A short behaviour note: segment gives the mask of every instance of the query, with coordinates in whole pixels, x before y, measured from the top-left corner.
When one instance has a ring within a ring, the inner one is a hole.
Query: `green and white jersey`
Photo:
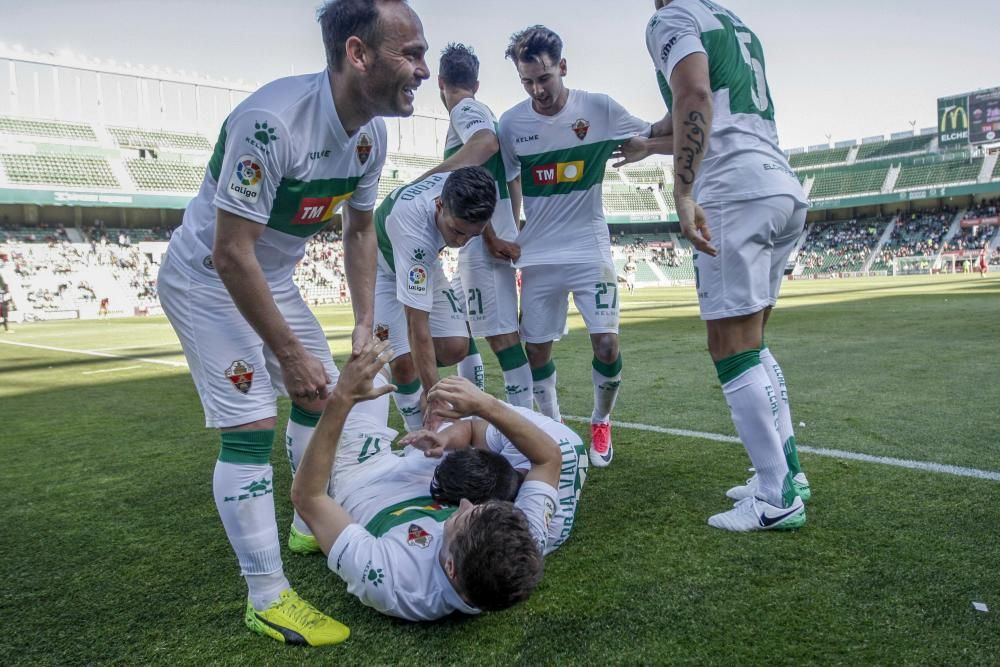
[[[460,149],[479,131],[486,130],[496,135],[498,131],[497,122],[491,110],[484,104],[472,98],[464,98],[450,111],[450,122],[445,145],[444,158],[447,159]],[[493,176],[497,186],[497,205],[491,221],[493,229],[500,238],[511,242],[516,238],[518,231],[513,216],[505,169],[501,153],[498,149],[482,166]],[[461,251],[462,253],[473,252],[484,252],[482,239],[475,236]]]
[[[169,253],[185,267],[207,277],[218,279],[211,262],[218,208],[267,227],[255,245],[256,256],[270,285],[289,281],[309,238],[325,228],[340,205],[346,202],[359,211],[374,209],[378,182],[386,154],[386,131],[383,119],[375,118],[350,137],[346,134],[334,104],[328,74],[324,72],[284,78],[268,83],[239,104],[224,122],[199,193],[187,207],[181,227],[172,235]]]
[[[779,146],[774,108],[766,78],[763,49],[760,40],[734,13],[709,0],[675,0],[655,13],[647,26],[646,41],[648,50],[657,68],[657,78],[668,109],[673,109],[673,96],[668,83],[675,67],[684,58],[695,53],[705,53],[709,63],[711,88],[713,92],[713,116],[711,133],[693,192],[698,202],[739,201],[777,195],[789,195],[805,205],[806,199],[801,186]]]
[[[328,567],[345,581],[348,591],[365,604],[385,614],[413,621],[435,620],[455,612],[478,614],[479,610],[463,601],[449,581],[440,561],[440,550],[444,535],[444,524],[457,508],[439,503],[429,496],[431,479],[438,460],[426,458],[420,450],[412,450],[408,456],[390,454],[372,462],[371,480],[345,500],[344,507],[355,522],[346,528],[334,543],[328,555]],[[514,504],[524,513],[533,536],[541,549],[555,507],[556,493],[554,488],[538,481],[523,484]],[[371,432],[360,433],[355,437],[370,438]],[[342,438],[353,437],[351,433],[345,432]]]
[[[517,267],[611,261],[610,240],[602,205],[602,185],[607,161],[612,153],[624,140],[637,135],[649,136],[650,124],[630,114],[609,96],[569,89],[567,101],[562,111],[551,117],[533,111],[530,98],[503,113],[500,122],[500,143],[508,180],[520,176],[526,222],[517,239],[522,251]]]
[[[568,539],[575,522],[575,516],[583,486],[586,480],[589,464],[588,454],[579,435],[565,425],[528,408],[509,406],[514,410],[538,427],[554,440],[560,449],[562,460],[558,493],[558,505],[549,527],[546,543],[543,552],[545,556],[552,553]],[[490,450],[500,454],[517,470],[528,471],[531,466],[529,461],[500,430],[490,424],[485,433],[486,445]]]
[[[406,306],[427,312],[432,312],[435,290],[450,288],[433,284],[440,260],[439,253],[447,245],[436,224],[436,202],[450,173],[446,172],[432,175],[423,180],[399,187],[387,196],[375,212],[374,221],[378,244],[378,272],[395,279],[397,300]]]

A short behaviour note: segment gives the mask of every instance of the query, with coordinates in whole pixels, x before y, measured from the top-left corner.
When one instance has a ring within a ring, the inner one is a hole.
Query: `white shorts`
[[[580,312],[590,334],[618,333],[619,317],[619,305],[617,279],[613,263],[604,260],[593,263],[558,265],[535,265],[522,268],[521,317],[521,336],[524,341],[530,343],[546,343],[557,339],[563,334],[567,319],[568,295],[572,293],[576,307]]]
[[[456,294],[464,296],[467,319],[473,336],[488,337],[518,332],[518,309],[516,279],[516,269],[508,262],[502,262],[489,257],[483,257],[480,253],[464,252],[459,253],[458,270],[451,284]]]
[[[161,304],[181,344],[205,413],[206,428],[226,428],[276,416],[276,398],[278,394],[287,396],[278,360],[238,310],[222,282],[209,282],[192,277],[167,254],[158,275],[158,291]],[[290,280],[285,284],[271,287],[273,299],[285,320],[306,349],[323,363],[332,385],[336,383],[339,373],[333,361],[328,342],[318,322],[302,298],[296,286]]]
[[[804,228],[807,209],[798,205],[794,197],[781,195],[745,201],[711,203],[703,205],[712,238],[711,242],[720,251],[716,257],[695,251],[693,255],[701,319],[712,320],[750,315],[776,304],[787,260]]]
[[[387,334],[391,344],[394,359],[410,352],[407,323],[404,306],[396,297],[396,277],[379,270],[376,277],[374,312],[374,333],[381,338]],[[467,337],[468,333],[463,304],[463,299],[452,290],[439,262],[434,271],[431,282],[434,292],[433,307],[429,317],[430,330],[433,338],[451,337]]]
[[[373,479],[377,479],[379,466],[393,464],[381,462],[395,460],[391,445],[398,433],[387,426],[390,398],[387,394],[373,400],[361,402],[353,406],[345,422],[337,450],[329,488],[330,495],[346,506],[346,502],[360,489],[364,489]],[[388,383],[380,373],[373,381],[373,385],[378,388]]]

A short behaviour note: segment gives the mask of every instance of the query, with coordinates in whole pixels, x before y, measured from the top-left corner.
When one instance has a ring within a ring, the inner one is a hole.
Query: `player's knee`
[[[600,334],[592,337],[594,356],[603,363],[610,364],[614,363],[617,359],[619,355],[618,335],[613,334]]]
[[[449,337],[443,338],[435,339],[435,351],[438,363],[445,366],[450,366],[459,363],[467,355],[469,348],[469,339],[462,337]]]
[[[308,412],[319,413],[323,412],[327,402],[328,398],[320,398],[322,399],[304,400],[300,399],[292,402],[303,410]]]
[[[390,362],[390,367],[393,383],[397,385],[411,383],[417,379],[417,373],[410,354],[408,353],[398,357]]]
[[[259,430],[272,430],[276,428],[276,417],[272,417],[258,420],[244,424],[222,428],[222,432],[256,431]]]
[[[539,344],[525,343],[525,351],[531,368],[539,368],[547,364],[550,359],[551,351],[551,344]]]
[[[488,336],[487,341],[490,346],[491,350],[495,353],[508,349],[520,343],[520,338],[517,332],[507,333],[489,337]]]

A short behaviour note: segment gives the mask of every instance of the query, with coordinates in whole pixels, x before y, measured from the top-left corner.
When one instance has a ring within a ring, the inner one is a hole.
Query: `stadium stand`
[[[0,134],[40,138],[44,138],[90,142],[96,142],[97,138],[95,132],[89,125],[58,121],[39,120],[0,116]]]
[[[53,154],[19,154],[1,153],[0,160],[8,178],[12,183],[25,184],[46,184],[76,187],[90,187],[119,188],[120,185],[107,160],[103,158]]]
[[[801,275],[808,276],[820,274],[851,273],[860,271],[868,260],[885,228],[887,220],[883,218],[873,218],[840,222],[816,223],[811,227],[798,255],[796,271],[801,271]]]
[[[789,161],[793,169],[826,165],[838,164],[846,161],[850,151],[850,147],[843,147],[824,150],[818,150],[795,154],[790,156]]]
[[[850,194],[876,193],[881,191],[889,170],[888,163],[876,166],[864,165],[824,169],[806,174],[816,177],[810,193],[810,198],[839,197]]]
[[[109,126],[107,130],[119,146],[131,148],[163,149],[161,148],[197,151],[212,151],[212,146],[206,138],[200,135],[184,133]]]
[[[205,172],[205,166],[179,162],[171,162],[162,160],[140,158],[126,160],[126,165],[130,175],[137,187],[143,190],[183,192],[194,192],[199,189],[204,178]]]
[[[415,172],[414,177],[438,165],[441,161],[439,157],[428,156],[412,155],[401,153],[389,153],[388,157],[388,161],[402,169]]]
[[[903,165],[902,170],[895,186],[895,190],[952,184],[971,183],[975,182],[982,167],[983,157],[969,160],[956,160],[926,165]]]
[[[604,207],[610,214],[623,213],[662,213],[654,195],[650,189],[626,185],[613,185],[606,182],[603,191],[603,201]]]
[[[860,146],[855,158],[856,162],[892,157],[900,157],[919,154],[927,152],[932,142],[934,137],[929,135],[903,138],[896,140],[868,143]]]
[[[638,184],[657,185],[667,183],[667,176],[663,167],[650,165],[650,166],[638,165],[624,167],[624,174],[628,181]]]
[[[953,212],[932,212],[920,215],[914,214],[905,219],[901,217],[897,220],[889,240],[882,247],[877,257],[870,267],[871,271],[890,271],[894,259],[899,257],[936,256],[941,250],[942,241],[952,222]]]

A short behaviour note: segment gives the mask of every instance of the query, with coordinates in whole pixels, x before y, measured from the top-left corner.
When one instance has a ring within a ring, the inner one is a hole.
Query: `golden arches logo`
[[[948,106],[941,109],[940,126],[940,132],[962,132],[969,129],[968,115],[964,106]]]

